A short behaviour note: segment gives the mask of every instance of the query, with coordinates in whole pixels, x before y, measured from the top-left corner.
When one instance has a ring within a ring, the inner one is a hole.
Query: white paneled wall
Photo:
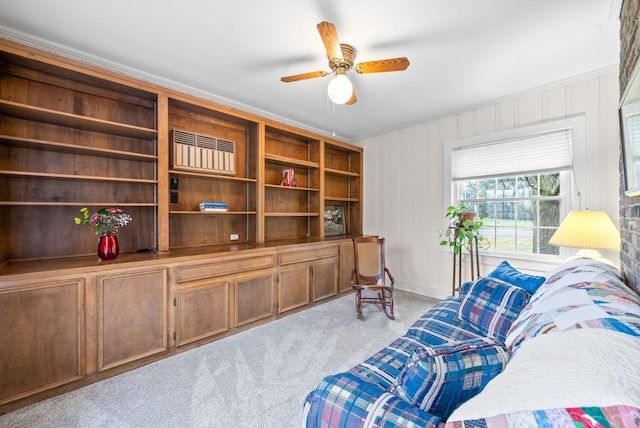
[[[479,108],[419,124],[359,142],[364,148],[364,233],[380,235],[387,239],[387,263],[395,277],[399,288],[436,297],[450,295],[452,256],[439,245],[439,230],[446,228],[444,190],[450,184],[443,182],[443,147],[446,142],[478,136],[578,115],[586,115],[586,160],[587,182],[582,190],[582,209],[606,210],[614,222],[618,225],[619,133],[617,117],[618,97],[618,70],[609,70],[596,75],[532,92]],[[537,263],[510,257],[509,262],[523,271],[538,273],[548,270],[553,264]],[[481,273],[488,273],[501,259],[482,257]],[[603,254],[617,264],[619,259],[618,254],[614,252]]]

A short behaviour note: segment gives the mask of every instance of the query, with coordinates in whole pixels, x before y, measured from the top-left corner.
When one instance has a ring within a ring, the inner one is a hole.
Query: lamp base
[[[571,257],[567,260],[578,258],[590,258],[615,267],[613,262],[603,257],[597,250],[589,249],[582,249],[577,252],[576,256]]]
[[[581,249],[581,250],[577,252],[576,256],[579,257],[596,258],[602,258],[602,256],[597,250],[589,249]]]

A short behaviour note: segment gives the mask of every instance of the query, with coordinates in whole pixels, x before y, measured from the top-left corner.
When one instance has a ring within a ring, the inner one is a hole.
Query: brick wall
[[[622,242],[621,255],[621,266],[626,278],[626,282],[640,292],[640,196],[630,197],[624,195],[624,188],[622,180],[622,163],[620,163],[621,178],[620,183],[620,226]],[[620,19],[620,86],[622,93],[639,58],[640,46],[639,22],[640,18],[640,0],[624,0],[621,10]]]

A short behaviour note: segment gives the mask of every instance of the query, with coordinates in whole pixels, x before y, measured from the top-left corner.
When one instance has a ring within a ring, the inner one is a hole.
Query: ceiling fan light
[[[337,73],[335,77],[333,77],[328,86],[328,95],[332,102],[336,104],[344,104],[351,98],[353,91],[353,85],[345,74],[341,73]]]

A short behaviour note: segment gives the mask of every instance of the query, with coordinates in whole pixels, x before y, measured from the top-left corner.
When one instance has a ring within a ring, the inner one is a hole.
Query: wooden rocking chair
[[[356,307],[358,319],[362,317],[361,307],[362,303],[367,303],[380,304],[384,312],[389,319],[394,320],[394,314],[393,291],[395,281],[391,273],[385,266],[385,261],[384,238],[372,237],[363,237],[361,238],[353,238],[355,267],[352,272],[351,277],[351,284],[356,294]],[[363,295],[363,291],[371,291],[375,296]],[[387,283],[387,278],[391,282]]]

